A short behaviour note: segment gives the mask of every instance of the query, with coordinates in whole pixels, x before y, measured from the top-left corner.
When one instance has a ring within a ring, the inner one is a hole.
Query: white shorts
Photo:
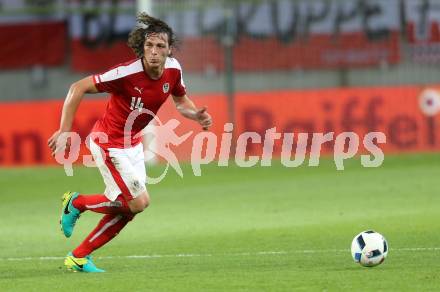
[[[91,140],[90,141],[90,150],[102,176],[106,187],[104,193],[109,200],[114,201],[121,193],[127,201],[137,197],[142,193],[146,191],[146,174],[143,147],[142,142],[134,147],[125,149],[113,148],[104,149]],[[104,154],[106,159],[102,159]]]

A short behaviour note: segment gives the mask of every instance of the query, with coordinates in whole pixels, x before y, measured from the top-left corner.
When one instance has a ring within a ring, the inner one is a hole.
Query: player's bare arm
[[[197,121],[203,128],[205,130],[209,129],[212,124],[212,119],[211,115],[207,111],[207,107],[203,107],[199,109],[195,106],[193,102],[185,95],[183,96],[172,96],[177,109],[184,117]]]
[[[92,76],[89,76],[76,82],[71,85],[67,95],[63,106],[60,127],[48,140],[48,144],[54,156],[57,151],[57,143],[58,139],[62,133],[70,131],[72,126],[73,120],[78,107],[85,93],[97,93],[98,91],[93,82]]]

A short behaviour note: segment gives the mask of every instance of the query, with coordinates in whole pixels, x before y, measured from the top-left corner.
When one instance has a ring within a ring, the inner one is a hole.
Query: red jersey
[[[130,146],[135,146],[141,142],[142,137],[133,138],[154,118],[151,114],[145,113],[140,114],[134,121],[131,132],[124,133],[124,129],[128,117],[134,111],[139,111],[144,108],[155,114],[170,94],[176,96],[182,96],[186,94],[185,86],[182,77],[182,73],[180,65],[176,59],[168,57],[166,60],[164,70],[162,75],[158,80],[151,79],[144,69],[142,59],[136,59],[119,65],[101,74],[92,75],[96,88],[101,92],[106,92],[110,93],[110,98],[105,113],[94,125],[92,132],[103,132],[107,134],[108,138],[108,143],[99,143],[98,139],[94,139],[95,143],[99,144],[102,148],[124,148],[124,134],[129,135]]]

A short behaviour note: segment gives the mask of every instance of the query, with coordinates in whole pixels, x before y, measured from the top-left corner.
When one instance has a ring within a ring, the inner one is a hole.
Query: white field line
[[[144,259],[167,258],[194,257],[202,257],[225,256],[268,256],[275,255],[296,254],[333,253],[348,253],[351,251],[348,249],[317,249],[315,250],[305,250],[283,251],[272,251],[250,252],[235,253],[203,254],[164,254],[138,255],[116,256],[101,256],[95,257],[98,259]],[[53,256],[43,256],[41,257],[18,257],[0,258],[0,261],[40,261],[61,260],[65,257]],[[411,248],[391,248],[389,252],[419,252],[440,251],[440,247],[415,247]]]

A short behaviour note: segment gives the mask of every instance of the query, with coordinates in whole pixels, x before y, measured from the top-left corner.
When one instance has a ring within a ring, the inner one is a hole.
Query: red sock
[[[72,251],[73,256],[78,258],[82,258],[90,254],[95,250],[99,248],[108,242],[116,236],[124,227],[127,223],[133,219],[134,215],[112,214],[106,214],[101,220],[96,227],[78,247]]]
[[[72,202],[73,206],[81,212],[88,210],[98,213],[109,214],[131,214],[131,213],[126,200],[120,195],[119,195],[115,201],[111,201],[104,195],[99,194],[95,195],[80,195]]]

